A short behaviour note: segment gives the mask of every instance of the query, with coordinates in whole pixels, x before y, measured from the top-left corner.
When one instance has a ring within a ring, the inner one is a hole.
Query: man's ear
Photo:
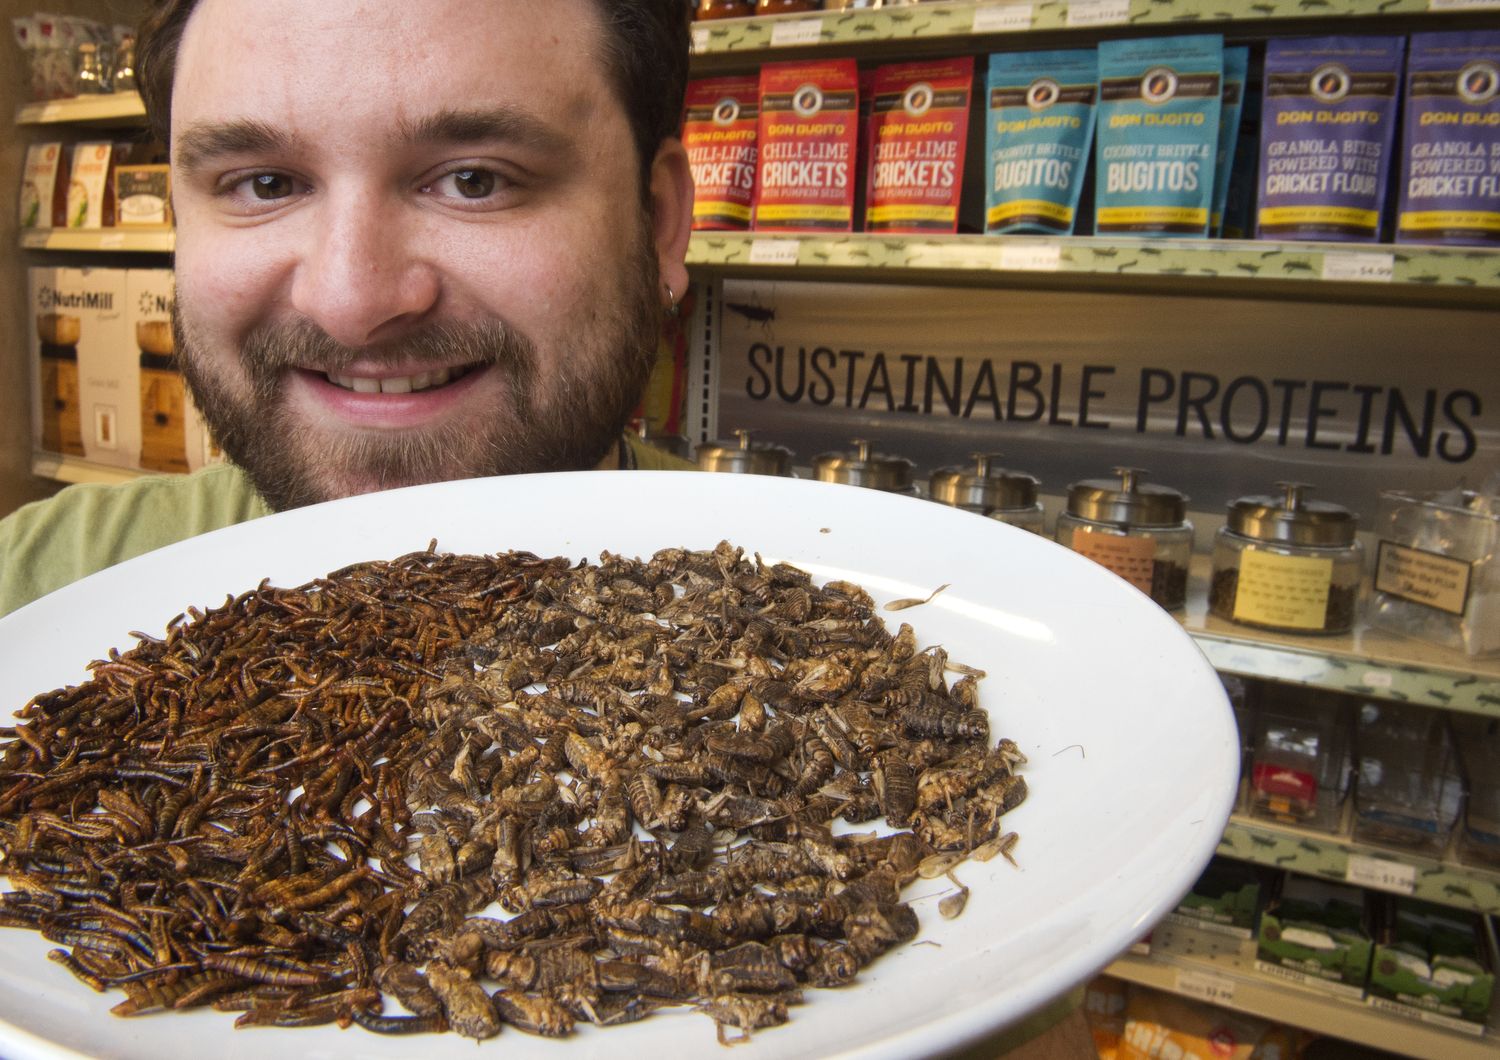
[[[685,259],[692,229],[694,187],[687,154],[680,140],[671,138],[663,141],[652,164],[650,183],[653,236],[661,282],[671,290],[679,301],[688,287],[689,279]]]

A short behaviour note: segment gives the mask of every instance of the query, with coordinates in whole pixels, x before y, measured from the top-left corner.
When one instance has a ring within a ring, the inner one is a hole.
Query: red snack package
[[[760,74],[759,160],[752,227],[760,231],[852,231],[858,139],[858,69],[854,59],[766,64]]]
[[[755,181],[757,150],[756,143],[759,107],[758,80],[750,76],[703,79],[688,83],[682,137],[689,159],[696,190],[693,215],[693,230],[735,230],[749,228]]]
[[[865,230],[871,232],[910,233],[952,233],[957,231],[973,82],[973,57],[964,57],[943,61],[882,66],[875,71],[871,143]]]

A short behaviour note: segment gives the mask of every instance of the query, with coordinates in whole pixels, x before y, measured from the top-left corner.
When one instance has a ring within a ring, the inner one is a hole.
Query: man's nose
[[[436,269],[417,252],[405,213],[396,206],[371,206],[367,196],[329,194],[321,201],[292,285],[292,306],[342,345],[357,347],[379,340],[426,315],[438,301],[441,287]]]

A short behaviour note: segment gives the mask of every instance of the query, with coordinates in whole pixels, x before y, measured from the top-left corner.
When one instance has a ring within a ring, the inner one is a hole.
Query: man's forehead
[[[180,112],[222,111],[227,104],[239,115],[301,113],[336,107],[351,121],[361,112],[409,126],[442,111],[483,110],[499,102],[565,121],[584,121],[605,99],[614,102],[611,81],[601,63],[602,33],[594,0],[483,0],[424,0],[420,3],[366,2],[362,0],[256,0],[201,0],[187,24],[178,56],[173,104],[175,126]]]

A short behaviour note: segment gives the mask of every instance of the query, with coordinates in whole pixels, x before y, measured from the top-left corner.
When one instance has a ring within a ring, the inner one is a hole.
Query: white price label
[[[1130,8],[1129,0],[1070,0],[1067,11],[1067,26],[1075,27],[1110,25],[1124,23],[1129,20]]]
[[[1032,22],[1032,5],[1028,3],[1013,3],[1008,4],[977,7],[973,13],[972,32],[977,33],[1026,31],[1030,29]]]
[[[1393,277],[1394,256],[1390,254],[1370,253],[1329,252],[1324,254],[1322,276],[1324,280],[1370,282],[1390,282]]]
[[[798,19],[779,22],[772,26],[771,46],[803,45],[817,43],[821,38],[822,21],[819,17],[809,19]]]
[[[692,35],[692,48],[695,53],[701,53],[707,50],[711,37],[711,29],[706,26],[699,26],[693,28]]]
[[[749,254],[750,264],[795,266],[798,262],[800,242],[794,239],[757,239],[752,242]]]
[[[1208,972],[1179,970],[1176,979],[1176,992],[1180,994],[1218,1005],[1233,1005],[1235,993],[1235,982],[1227,977]]]
[[[1367,671],[1362,676],[1362,683],[1367,687],[1385,689],[1390,689],[1394,682],[1393,674],[1387,671]]]
[[[1348,858],[1345,878],[1348,883],[1406,895],[1415,893],[1416,870],[1414,866],[1384,859],[1352,854]]]
[[[1473,10],[1488,9],[1500,9],[1500,0],[1429,0],[1428,8],[1432,11]]]
[[[1055,243],[1005,243],[1000,249],[999,266],[1002,270],[1021,271],[1043,271],[1054,272],[1060,269],[1060,245]]]
[[[124,247],[126,236],[124,232],[117,232],[115,233],[105,233],[100,236],[99,243],[100,250],[118,249]]]

